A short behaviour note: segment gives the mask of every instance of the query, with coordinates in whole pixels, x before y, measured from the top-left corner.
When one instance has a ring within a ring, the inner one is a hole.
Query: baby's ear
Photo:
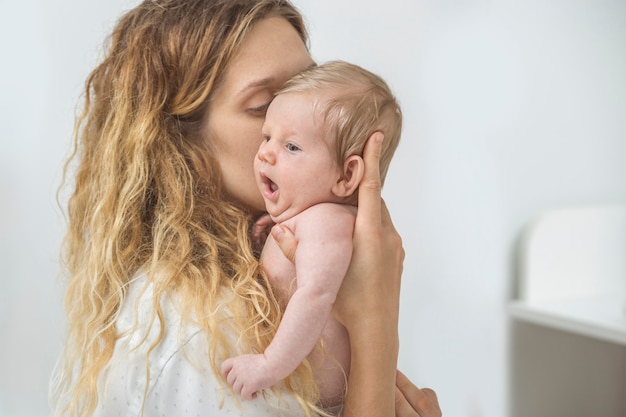
[[[352,195],[358,187],[364,175],[364,161],[359,155],[351,155],[344,161],[342,175],[333,186],[332,191],[337,197],[343,198]]]

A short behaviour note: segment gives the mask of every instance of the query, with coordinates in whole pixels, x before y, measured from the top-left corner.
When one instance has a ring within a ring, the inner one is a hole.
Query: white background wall
[[[626,202],[626,4],[618,0],[385,0],[296,0],[309,22],[314,57],[319,61],[345,58],[386,77],[404,107],[405,123],[403,139],[389,174],[384,194],[404,241],[407,254],[403,286],[400,367],[420,385],[436,387],[446,416],[487,417],[622,415],[626,412],[626,354],[623,348],[509,322],[504,309],[514,290],[515,247],[522,227],[542,210],[562,206]],[[47,380],[60,347],[63,323],[57,274],[57,255],[64,224],[55,200],[61,165],[69,146],[75,106],[85,77],[97,60],[100,43],[121,11],[137,3],[129,0],[91,1],[0,0],[0,416],[45,416]],[[603,414],[586,413],[592,403],[571,393],[589,393],[574,381],[588,380],[590,389],[609,394],[592,397],[604,402]],[[571,366],[560,364],[548,378],[530,372],[543,369],[575,345],[580,347]],[[529,387],[542,382],[546,391],[556,386],[571,405],[567,410],[547,394],[538,398]],[[601,358],[609,376],[588,365],[575,364]]]

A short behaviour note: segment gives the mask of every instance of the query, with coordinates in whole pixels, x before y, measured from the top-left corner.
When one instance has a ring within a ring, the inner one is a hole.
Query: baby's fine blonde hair
[[[379,76],[357,65],[341,61],[331,61],[318,66],[311,67],[291,78],[276,94],[283,94],[301,92],[310,92],[321,95],[322,100],[315,104],[323,125],[331,137],[327,140],[334,148],[336,162],[341,166],[346,158],[352,155],[362,156],[364,147],[369,137],[378,130],[384,134],[383,146],[380,159],[380,169],[381,181],[384,183],[392,157],[399,143],[402,127],[402,114],[400,106],[386,82]]]
[[[83,112],[77,119],[73,154],[65,167],[65,177],[75,170],[73,189],[68,205],[68,230],[64,240],[63,257],[67,280],[65,301],[68,323],[68,333],[54,391],[57,403],[56,413],[74,417],[91,415],[98,402],[97,381],[111,357],[118,335],[115,324],[131,280],[141,270],[152,282],[156,309],[152,319],[165,328],[159,301],[166,293],[175,292],[185,301],[184,320],[195,321],[210,337],[208,356],[217,375],[216,357],[233,353],[226,332],[234,332],[250,351],[262,352],[272,339],[280,319],[280,310],[262,274],[250,238],[251,214],[224,196],[219,167],[204,135],[208,104],[250,28],[261,19],[277,15],[289,21],[306,45],[307,35],[300,13],[286,0],[148,0],[123,15],[108,40],[106,55],[86,80]],[[306,362],[284,384],[310,414],[319,395]],[[223,288],[235,294],[226,311],[214,311]],[[163,333],[149,351],[163,339]]]

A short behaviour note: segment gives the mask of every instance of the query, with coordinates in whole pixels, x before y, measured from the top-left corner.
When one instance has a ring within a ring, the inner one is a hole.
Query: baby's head
[[[364,147],[368,138],[377,131],[384,133],[383,147],[380,160],[380,173],[383,184],[391,160],[399,142],[402,124],[402,115],[401,110],[389,87],[382,78],[356,65],[341,61],[332,61],[306,70],[293,77],[278,91],[276,95],[298,92],[310,92],[324,99],[316,103],[316,110],[328,135],[328,142],[335,153],[337,163],[341,166],[346,159],[352,155],[362,156]],[[356,192],[349,201],[356,204]]]

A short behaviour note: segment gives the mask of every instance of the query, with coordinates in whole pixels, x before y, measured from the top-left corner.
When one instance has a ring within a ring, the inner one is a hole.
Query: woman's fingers
[[[421,417],[413,407],[409,403],[400,389],[396,385],[395,392],[395,417]]]
[[[359,187],[358,204],[359,208],[358,213],[357,220],[362,219],[367,222],[374,221],[378,221],[381,217],[380,211],[381,197],[380,158],[384,136],[381,132],[376,132],[371,135],[366,144],[364,149],[363,156],[365,167],[364,177]]]
[[[396,417],[412,417],[416,416],[423,417],[441,417],[442,413],[436,393],[432,389],[426,388],[420,389],[415,386],[401,371],[397,370],[396,377]]]
[[[392,233],[388,234],[389,238],[394,240],[394,244],[395,252],[399,257],[401,263],[403,262],[405,254],[402,244],[402,240],[395,227],[392,221],[391,216],[385,202],[381,198],[381,220],[383,228],[389,229]]]
[[[274,239],[277,243],[283,253],[291,262],[295,264],[295,256],[297,245],[297,240],[294,235],[289,228],[281,225],[275,225],[271,230],[271,234]]]

